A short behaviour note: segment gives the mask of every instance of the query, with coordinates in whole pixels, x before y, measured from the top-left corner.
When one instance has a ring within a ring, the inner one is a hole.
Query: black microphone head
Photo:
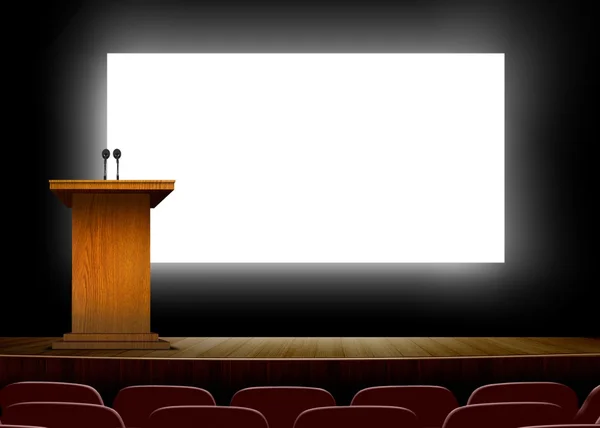
[[[114,158],[118,160],[121,156],[121,151],[119,149],[115,149],[113,152],[113,154]]]
[[[110,156],[110,151],[108,149],[104,149],[102,152],[102,156],[105,160],[109,158]]]

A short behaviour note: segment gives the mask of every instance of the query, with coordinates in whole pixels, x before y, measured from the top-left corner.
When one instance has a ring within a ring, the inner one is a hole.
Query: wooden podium
[[[50,180],[50,189],[72,212],[72,332],[64,335],[62,340],[53,343],[52,349],[170,349],[170,343],[159,338],[157,333],[150,332],[150,309],[151,299],[150,276],[150,209],[155,207],[174,190],[174,180]]]

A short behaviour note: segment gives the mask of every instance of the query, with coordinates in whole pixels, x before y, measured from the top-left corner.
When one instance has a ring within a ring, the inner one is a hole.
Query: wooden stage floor
[[[600,356],[600,339],[589,338],[543,337],[382,337],[376,338],[318,337],[193,337],[163,338],[171,343],[171,350],[51,350],[51,344],[60,338],[44,337],[0,337],[0,355],[39,356],[119,358],[167,359],[371,359],[444,358],[575,355]]]
[[[356,392],[365,387],[380,385],[442,385],[453,391],[462,404],[474,389],[487,383],[521,381],[552,381],[565,383],[573,388],[582,399],[600,383],[600,338],[488,337],[424,337],[366,338],[298,337],[290,338],[236,337],[164,338],[172,343],[171,350],[51,350],[51,343],[60,338],[44,337],[0,337],[0,388],[12,382],[35,380],[76,382],[91,385],[99,391],[108,406],[122,387],[145,384],[168,384],[197,386],[211,391],[218,405],[228,405],[234,393],[245,387],[275,385],[302,385],[320,387],[330,391],[339,405],[348,405]]]

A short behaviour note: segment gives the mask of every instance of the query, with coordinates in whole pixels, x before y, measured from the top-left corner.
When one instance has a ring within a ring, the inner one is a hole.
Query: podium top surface
[[[175,180],[49,180],[50,189],[67,207],[72,208],[72,195],[75,193],[118,193],[122,194],[133,193],[145,193],[150,195],[150,207],[154,208],[174,190]]]

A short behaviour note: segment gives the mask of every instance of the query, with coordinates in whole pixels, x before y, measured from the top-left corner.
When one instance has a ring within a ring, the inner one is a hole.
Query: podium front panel
[[[150,333],[150,194],[104,193],[74,193],[72,200],[72,333]]]

